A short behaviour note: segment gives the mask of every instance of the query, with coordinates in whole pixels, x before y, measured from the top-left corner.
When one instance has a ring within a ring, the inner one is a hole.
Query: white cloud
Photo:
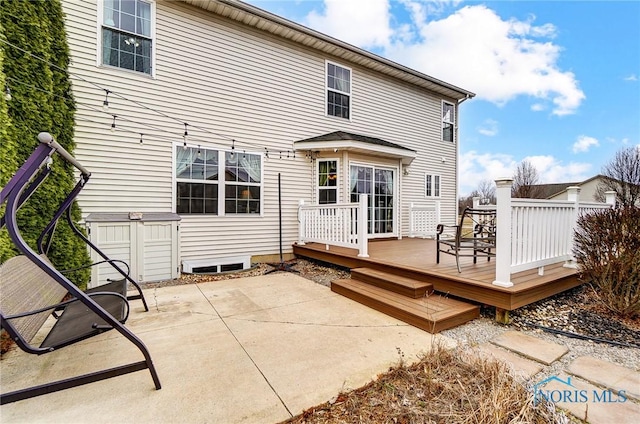
[[[637,75],[633,74],[630,75],[624,78],[625,81],[638,81],[638,79]]]
[[[498,134],[498,122],[492,119],[486,119],[481,127],[478,128],[478,132],[483,135],[488,136],[494,136]]]
[[[541,183],[576,182],[582,181],[592,176],[588,174],[591,169],[592,165],[588,163],[572,162],[565,164],[560,160],[549,155],[543,156],[530,156],[523,159],[528,160],[536,169],[540,177]]]
[[[599,141],[592,137],[582,135],[577,138],[572,147],[573,154],[574,153],[588,152],[592,146],[599,146]]]
[[[564,163],[560,160],[550,155],[530,156],[517,160],[512,155],[488,153],[481,154],[475,151],[471,151],[460,154],[460,193],[464,195],[477,188],[478,182],[487,179],[493,181],[500,178],[511,178],[518,163],[524,160],[530,161],[538,171],[542,183],[549,183],[582,181],[592,176],[591,171],[592,165],[588,163],[576,162]]]
[[[562,48],[551,42],[558,30],[551,22],[535,26],[535,16],[529,16],[526,20],[504,19],[484,5],[466,6],[443,18],[444,5],[457,5],[457,2],[404,0],[400,3],[408,10],[412,22],[397,23],[391,14],[389,0],[325,0],[325,9],[320,12],[314,10],[307,16],[306,24],[316,29],[364,48],[376,48],[384,56],[443,80],[476,92],[479,98],[502,105],[519,96],[528,96],[536,100],[532,110],[540,110],[548,104],[554,115],[560,116],[574,113],[585,98],[574,73],[561,69],[558,63]]]
[[[478,182],[487,179],[493,181],[499,178],[510,178],[512,175],[517,163],[512,156],[504,154],[480,153],[473,151],[461,153],[459,162],[460,170],[460,193],[465,194],[470,192],[477,187]]]
[[[389,44],[393,34],[390,25],[391,16],[389,11],[390,7],[388,0],[352,0],[348,1],[338,0],[324,0],[324,10],[320,12],[313,10],[307,15],[305,24],[315,29],[352,44],[366,48],[385,46]]]
[[[542,111],[546,109],[545,105],[540,103],[535,103],[531,105],[531,110],[534,111],[539,112],[537,111]]]

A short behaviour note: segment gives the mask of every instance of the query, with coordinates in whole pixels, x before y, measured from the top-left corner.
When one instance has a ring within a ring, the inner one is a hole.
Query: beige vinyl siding
[[[79,201],[85,215],[95,212],[172,212],[175,186],[172,154],[174,143],[182,144],[183,122],[189,123],[190,146],[228,150],[231,146],[230,138],[236,139],[236,151],[260,154],[268,147],[270,159],[263,158],[263,185],[262,214],[242,216],[183,215],[181,225],[181,260],[248,254],[258,255],[278,253],[278,223],[277,174],[282,172],[283,243],[285,252],[291,252],[291,245],[297,238],[297,207],[299,199],[311,202],[315,181],[312,164],[302,151],[286,160],[286,150],[292,151],[294,141],[340,130],[378,137],[418,151],[408,176],[397,175],[402,181],[401,221],[403,233],[408,233],[408,203],[424,201],[424,171],[437,170],[442,177],[442,202],[448,221],[455,218],[455,144],[441,141],[441,98],[423,89],[384,77],[364,68],[336,59],[180,2],[158,1],[156,9],[155,78],[110,67],[96,66],[97,42],[97,3],[93,1],[63,0],[72,57],[71,72],[88,81],[72,78],[77,103],[76,156],[93,174]],[[325,60],[352,68],[352,121],[326,115]],[[117,128],[125,128],[136,133],[110,132],[111,116],[101,111],[105,93],[91,82],[179,119],[175,121],[114,96],[109,96],[110,112],[122,118],[116,120]],[[175,136],[170,139],[157,139],[147,134],[139,144],[139,133],[158,134],[154,131],[124,119],[147,124]],[[196,130],[196,126],[204,127],[219,136]],[[349,165],[341,159],[341,169]]]

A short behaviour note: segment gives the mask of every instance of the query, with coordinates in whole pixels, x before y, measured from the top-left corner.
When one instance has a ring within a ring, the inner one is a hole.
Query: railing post
[[[358,235],[358,244],[359,252],[358,257],[369,257],[368,252],[368,233],[367,229],[368,225],[368,195],[364,194],[360,194],[359,200],[357,225],[358,225],[357,231]]]
[[[409,220],[410,230],[409,237],[411,238],[415,237],[415,227],[414,210],[413,212],[414,207],[414,203],[412,202],[410,203],[409,212]]]
[[[573,202],[574,202],[574,208],[573,215],[570,232],[569,233],[569,239],[567,245],[568,252],[564,252],[570,256],[570,258],[563,266],[569,268],[577,268],[577,264],[574,256],[573,255],[573,249],[575,229],[577,228],[577,222],[579,217],[580,211],[580,204],[579,197],[581,189],[577,186],[571,186],[567,188],[567,200]]]
[[[616,204],[616,192],[614,191],[607,191],[603,194],[605,194],[605,203],[609,204],[614,208]]]
[[[305,229],[306,223],[305,215],[303,210],[304,204],[304,199],[300,199],[298,203],[298,221],[299,225],[298,240],[298,245],[305,245],[304,239],[306,228]]]
[[[473,201],[472,206],[475,209],[477,209],[480,204],[480,197],[476,197],[478,196],[474,197],[473,196],[472,201]]]
[[[441,223],[441,202],[440,200],[436,200],[435,203],[435,219],[436,227],[437,229],[437,225]],[[433,237],[435,238],[435,231]]]
[[[496,278],[492,284],[503,287],[512,287],[513,283],[510,281],[511,273],[511,252],[512,232],[511,189],[513,180],[509,179],[496,180],[496,194],[497,198],[496,203],[496,209],[497,213],[496,220]]]

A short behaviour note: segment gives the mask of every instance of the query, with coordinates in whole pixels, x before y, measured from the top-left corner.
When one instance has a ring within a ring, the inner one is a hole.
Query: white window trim
[[[442,178],[441,174],[434,173],[430,173],[426,172],[424,180],[425,184],[424,189],[424,197],[430,199],[436,199],[441,198],[442,192]],[[431,184],[431,194],[427,194],[428,180]],[[437,186],[437,191],[436,189],[436,176],[438,182]],[[436,196],[436,191],[438,192]]]
[[[151,19],[150,36],[152,44],[151,53],[151,74],[148,74],[136,71],[108,65],[102,64],[102,30],[104,14],[104,0],[98,0],[97,5],[96,46],[97,46],[96,63],[97,67],[125,72],[130,74],[148,78],[156,79],[156,0],[142,0],[149,3],[150,3]]]
[[[346,192],[345,197],[350,204],[351,202],[351,189],[350,185],[351,171],[351,166],[355,166],[368,167],[373,169],[392,170],[394,174],[393,194],[394,198],[394,232],[378,234],[374,236],[372,234],[368,234],[368,238],[375,238],[396,237],[402,233],[400,226],[401,224],[401,214],[400,208],[401,204],[400,181],[400,167],[390,164],[386,164],[375,161],[357,160],[349,160],[347,164],[347,172],[345,180],[346,188]],[[369,203],[368,207],[372,209],[375,193],[369,195]]]
[[[250,217],[254,218],[257,216],[264,217],[264,204],[265,200],[264,196],[265,190],[264,170],[265,158],[262,152],[247,151],[243,153],[260,156],[261,163],[260,188],[260,213],[234,213],[226,214],[225,209],[225,190],[226,184],[224,168],[225,158],[225,154],[232,151],[221,149],[217,146],[195,145],[187,144],[190,148],[200,147],[205,149],[218,151],[219,174],[218,185],[218,214],[187,214],[181,215],[183,219],[187,218],[210,217],[231,217],[244,219]],[[176,150],[183,148],[184,144],[175,142],[172,147],[171,171],[172,177],[172,212],[177,214],[177,182],[192,182],[196,180],[177,179],[176,174]],[[233,153],[238,154],[237,148]]]
[[[447,142],[456,143],[456,117],[457,113],[456,106],[454,103],[444,100],[442,100],[441,105],[441,110],[440,115],[442,123],[446,122],[452,125],[452,140]],[[443,113],[445,104],[452,106],[453,116],[451,121],[444,121]],[[442,126],[441,124],[440,133],[440,138],[445,142],[443,135]]]
[[[342,177],[341,174],[340,161],[340,157],[320,157],[316,158],[315,167],[314,180],[313,184],[315,189],[315,204],[320,204],[319,202],[320,198],[319,194],[321,189],[319,185],[318,186],[320,168],[319,167],[319,162],[326,161],[336,161],[336,173],[338,181],[335,187],[336,191],[336,204],[341,204],[340,187],[340,181]]]
[[[325,60],[324,88],[325,96],[324,109],[326,117],[337,119],[350,122],[352,121],[353,111],[352,105],[353,93],[353,72],[352,68],[329,60]],[[342,94],[349,96],[349,118],[347,119],[328,114],[327,112],[328,96],[328,91],[330,90]],[[350,92],[346,92],[339,90],[329,88],[328,83],[328,65],[331,64],[349,70],[349,82]]]

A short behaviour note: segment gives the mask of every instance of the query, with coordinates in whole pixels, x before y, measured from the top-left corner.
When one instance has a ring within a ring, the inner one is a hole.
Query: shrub
[[[4,95],[5,84],[11,85],[12,101],[0,101],[0,136],[1,170],[0,181],[4,185],[38,145],[37,134],[42,131],[50,132],[66,150],[72,153],[75,145],[73,135],[75,106],[68,73],[69,53],[64,25],[64,16],[60,0],[40,1],[0,0],[0,38],[7,42],[0,44],[2,54],[0,94]],[[36,240],[55,210],[75,184],[74,171],[72,166],[58,158],[52,164],[53,172],[18,213],[18,222],[26,242],[35,250]],[[61,221],[54,236],[49,258],[60,269],[75,268],[91,262],[85,244],[75,236],[67,224]],[[9,240],[6,230],[0,230],[0,261],[4,261],[18,253]],[[86,271],[75,276],[72,281],[81,287],[85,285],[90,273]],[[81,211],[75,203],[72,208],[73,221],[77,223],[81,220]]]
[[[575,236],[574,254],[579,265],[582,279],[592,284],[597,297],[608,309],[620,315],[629,317],[640,316],[640,208],[631,206],[605,210],[585,215],[579,218]]]

